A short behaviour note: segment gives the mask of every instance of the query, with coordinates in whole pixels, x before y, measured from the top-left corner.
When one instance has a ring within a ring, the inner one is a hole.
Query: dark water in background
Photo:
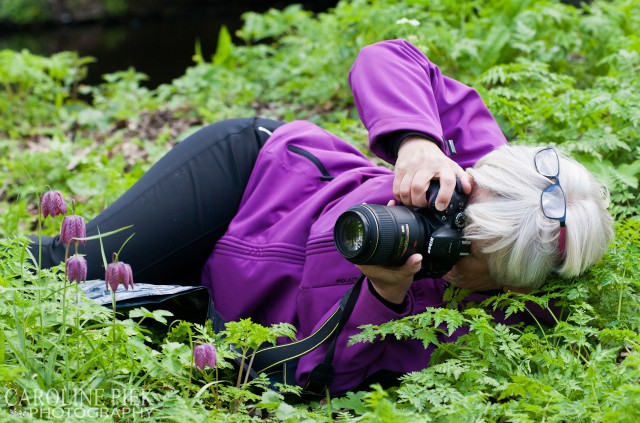
[[[108,23],[90,23],[15,31],[11,33],[0,33],[0,49],[27,50],[37,54],[48,55],[62,51],[76,51],[82,56],[93,56],[97,61],[90,65],[86,83],[93,84],[101,82],[103,74],[127,69],[131,67],[149,76],[146,86],[153,87],[171,80],[184,74],[186,68],[193,64],[192,58],[195,50],[196,40],[200,42],[204,58],[209,59],[214,52],[220,27],[225,24],[232,34],[242,26],[241,15],[244,11],[241,2],[233,5],[201,8],[178,13],[171,17],[162,17],[139,19],[125,19]],[[307,10],[318,12],[324,11],[336,5],[337,1],[315,0],[317,1],[299,2]],[[260,8],[252,7],[252,11],[263,12],[272,7],[282,8],[287,4],[265,1],[260,3]]]
[[[219,29],[225,24],[232,34],[242,26],[241,15],[247,11],[265,12],[270,8],[281,9],[292,3],[302,4],[306,10],[317,12],[325,11],[337,4],[339,0],[260,0],[227,2],[211,0],[211,4],[195,7],[188,1],[172,3],[183,7],[172,11],[171,17],[164,13],[154,18],[123,19],[108,23],[87,23],[76,25],[42,27],[37,29],[6,31],[0,32],[0,49],[28,50],[34,53],[46,55],[62,51],[77,51],[81,56],[93,56],[97,61],[89,66],[89,74],[85,82],[92,84],[101,83],[103,74],[127,69],[131,66],[150,77],[145,86],[154,87],[183,75],[186,68],[193,64],[192,57],[195,50],[196,39],[200,41],[204,57],[208,59],[214,53]],[[578,5],[591,0],[560,0],[564,3]]]

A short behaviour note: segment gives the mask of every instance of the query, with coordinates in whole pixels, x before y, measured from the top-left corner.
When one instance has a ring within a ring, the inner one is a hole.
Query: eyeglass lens
[[[546,217],[552,219],[561,219],[565,216],[566,208],[564,193],[560,186],[556,184],[554,184],[545,189],[541,195],[542,209]]]
[[[535,164],[538,172],[544,176],[548,177],[553,178],[557,177],[559,173],[559,160],[557,154],[555,150],[551,148],[545,148],[537,153],[535,157]]]

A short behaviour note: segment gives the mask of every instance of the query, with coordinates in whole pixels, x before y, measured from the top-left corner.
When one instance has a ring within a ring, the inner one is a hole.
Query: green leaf
[[[172,312],[165,310],[155,310],[152,312],[143,307],[139,307],[129,311],[129,318],[133,319],[136,318],[144,318],[142,319],[150,318],[159,322],[166,325],[167,321],[165,317],[173,316]]]
[[[365,413],[366,409],[366,404],[365,400],[366,396],[366,391],[360,391],[358,392],[348,392],[345,396],[332,399],[331,403],[332,409],[342,409],[353,410],[356,414],[360,415]]]
[[[230,60],[232,56],[233,44],[230,33],[224,24],[219,31],[217,45],[215,53],[212,61],[214,65],[219,65],[224,64],[229,67],[231,65]]]
[[[618,179],[626,185],[632,188],[638,188],[638,174],[640,174],[640,160],[636,160],[636,161],[630,164],[622,164],[618,166],[617,171],[617,175]]]
[[[102,194],[106,188],[107,184],[107,179],[102,174],[95,172],[87,172],[78,174],[66,180],[66,183],[74,194],[79,196],[88,197],[96,196]]]

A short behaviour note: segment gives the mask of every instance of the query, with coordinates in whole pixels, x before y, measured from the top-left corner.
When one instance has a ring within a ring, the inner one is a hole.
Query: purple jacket
[[[387,168],[375,165],[350,144],[309,122],[297,121],[278,127],[260,152],[237,214],[225,234],[218,242],[203,271],[203,285],[208,287],[217,310],[228,320],[249,317],[264,325],[287,321],[298,327],[298,339],[308,335],[334,311],[342,297],[359,276],[359,271],[337,252],[333,239],[334,224],[338,216],[350,207],[363,202],[385,204],[392,198],[393,173]],[[379,143],[379,136],[400,130],[420,131],[440,141],[444,137],[453,141],[457,154],[451,157],[464,168],[472,166],[478,159],[507,141],[476,91],[443,75],[416,47],[406,41],[394,40],[371,45],[361,51],[350,72],[349,80],[360,118],[369,132],[371,150],[384,160],[394,164],[389,147]],[[398,314],[382,303],[371,293],[366,280],[349,321],[339,337],[333,362],[336,375],[330,390],[333,394],[345,392],[379,370],[406,372],[419,370],[428,366],[432,348],[425,349],[420,342],[389,339],[373,343],[361,343],[347,347],[348,338],[363,324],[378,324],[424,311],[426,307],[443,306],[444,280],[424,279],[415,282],[409,291],[405,309]],[[297,382],[303,385],[314,366],[323,359],[326,348],[321,347],[301,358],[297,371]],[[445,145],[440,146],[449,156],[452,151]]]

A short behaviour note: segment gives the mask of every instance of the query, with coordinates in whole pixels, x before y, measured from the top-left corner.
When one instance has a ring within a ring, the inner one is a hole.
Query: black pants
[[[217,241],[222,235],[236,212],[259,151],[273,130],[283,123],[271,120],[255,118],[244,118],[224,121],[203,128],[180,143],[155,164],[144,176],[116,201],[87,224],[87,236],[108,232],[130,225],[134,227],[102,239],[108,262],[131,234],[136,233],[121,251],[120,260],[131,265],[135,281],[148,283],[198,285],[202,267]],[[92,240],[79,248],[79,252],[86,255],[88,266],[88,279],[104,279],[104,270],[99,240]],[[42,240],[42,268],[48,268],[64,261],[65,247],[57,238],[49,237]],[[30,247],[35,257],[38,257],[37,237],[31,237],[35,242]]]

